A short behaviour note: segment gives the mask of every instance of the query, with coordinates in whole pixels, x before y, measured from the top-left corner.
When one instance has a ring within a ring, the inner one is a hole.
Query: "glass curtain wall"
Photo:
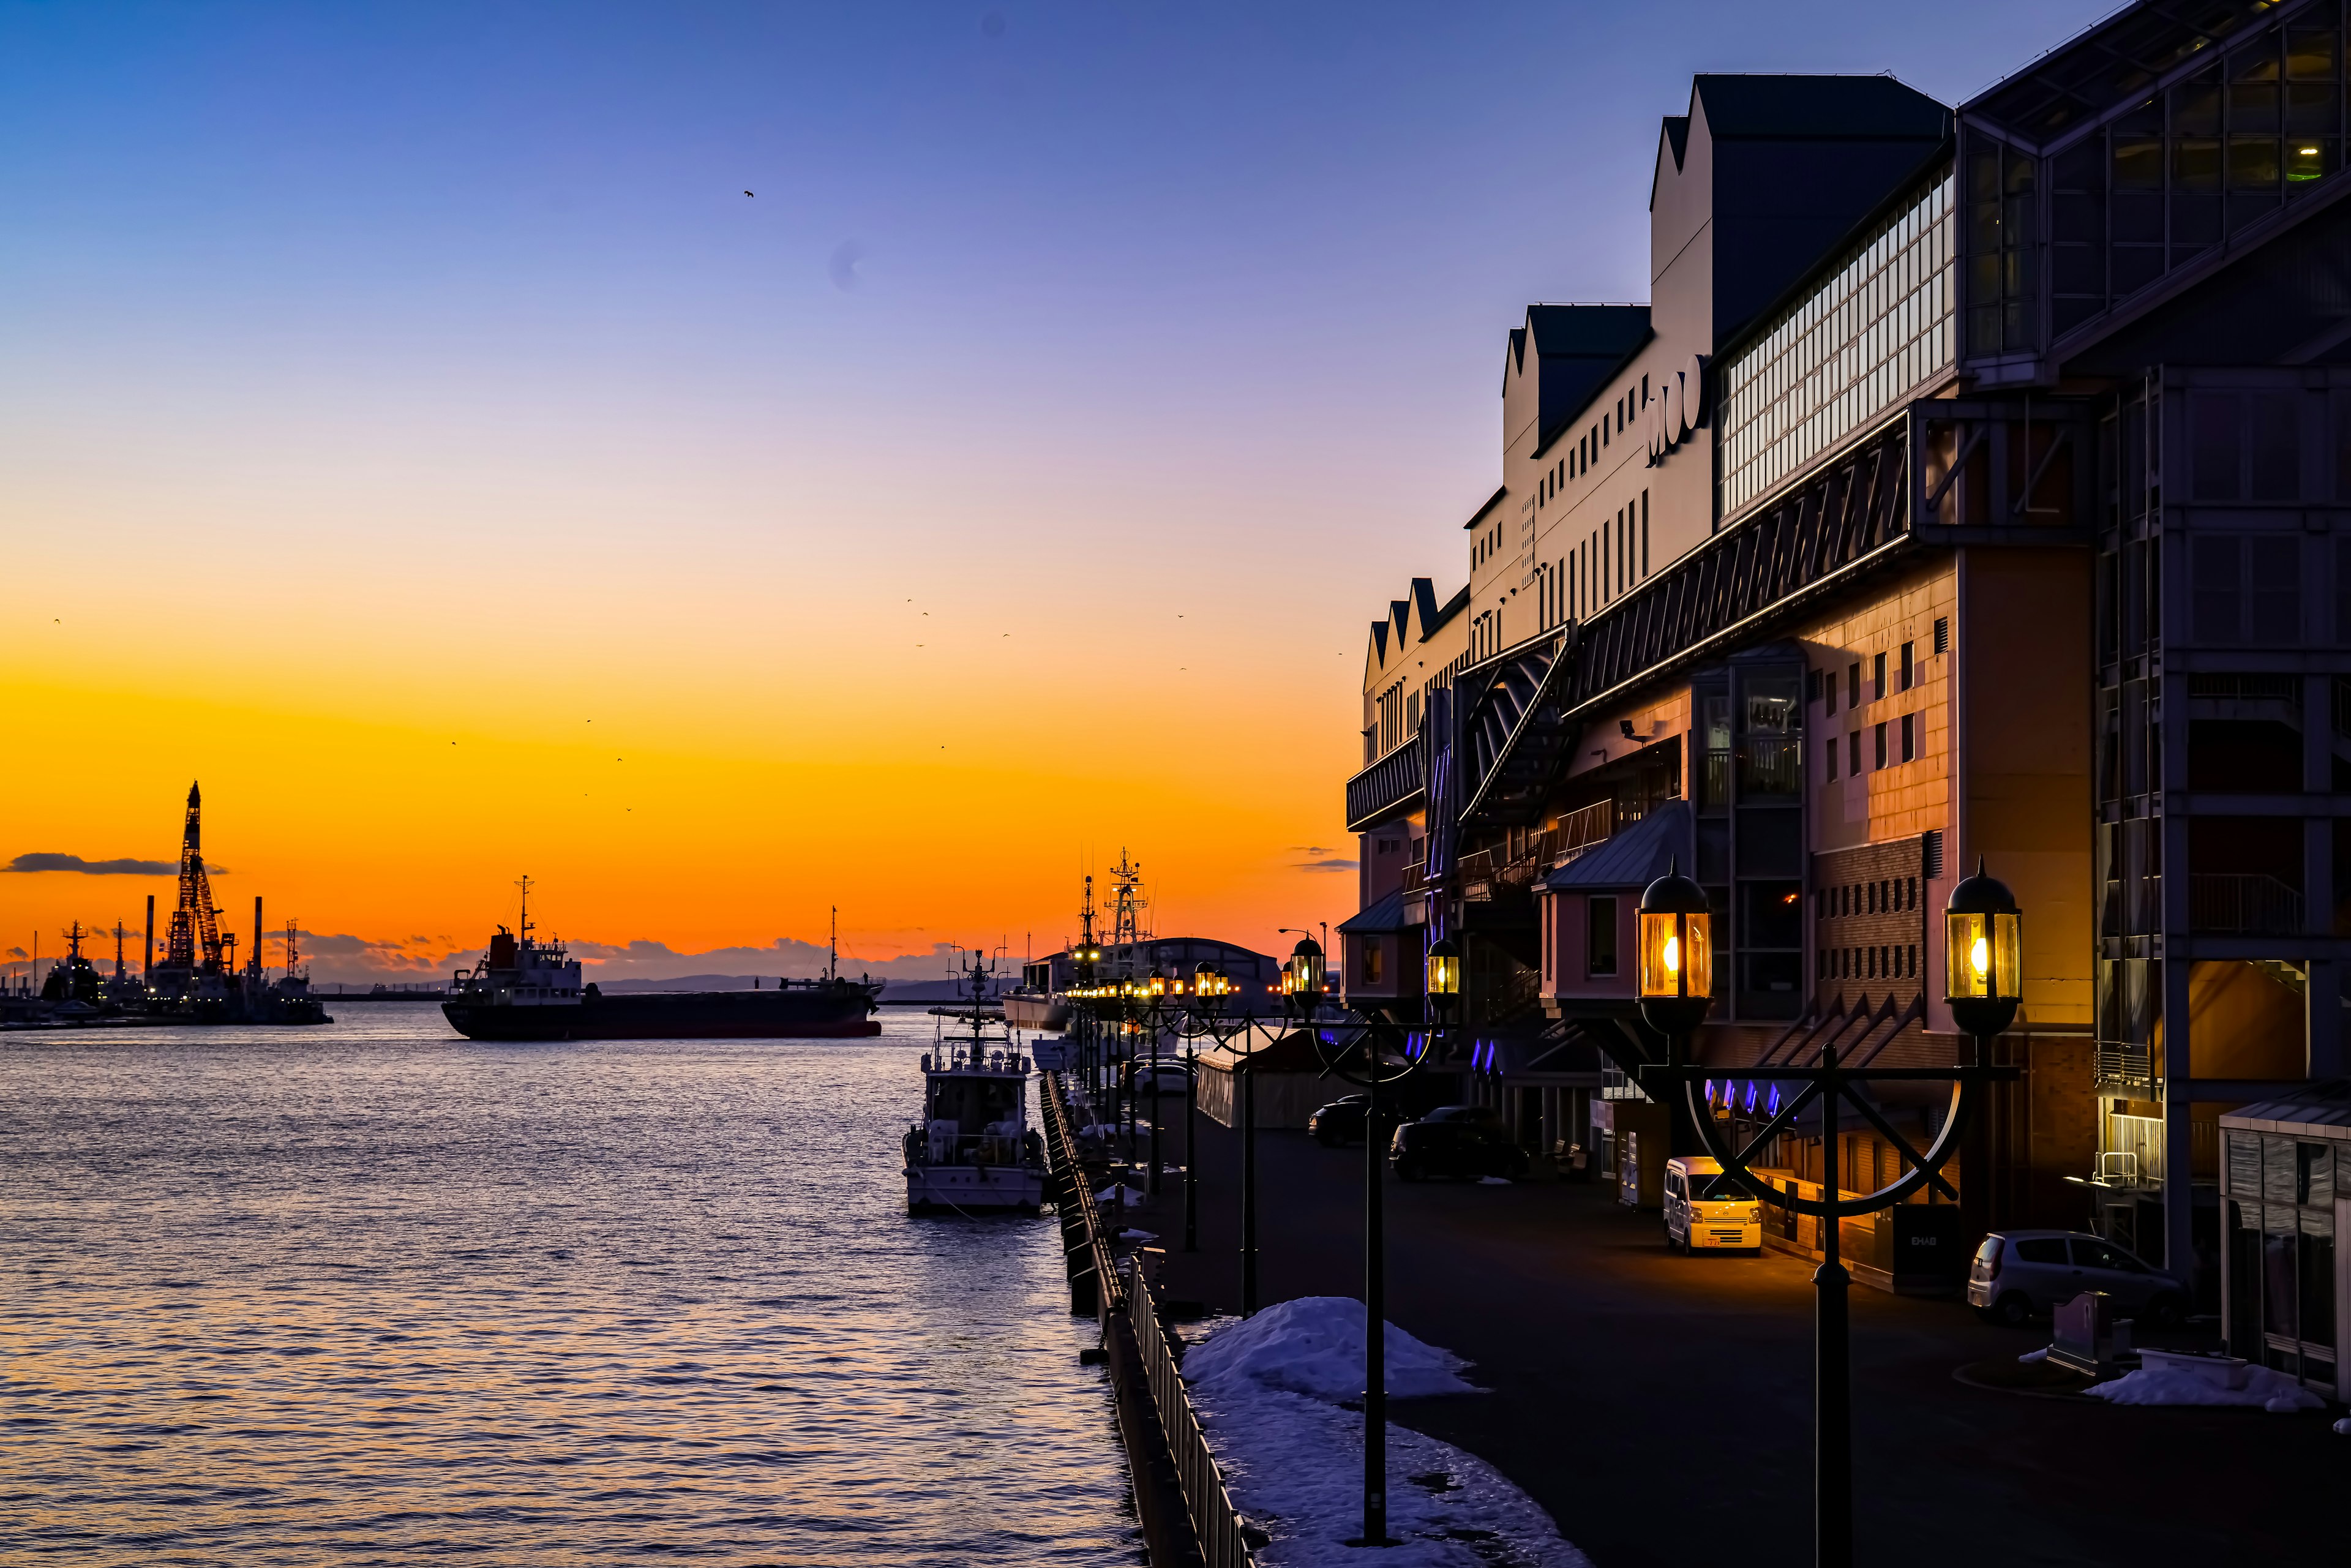
[[[2203,65],[2053,146],[2039,162],[1977,130],[1965,135],[1969,267],[1968,354],[1972,358],[2035,349],[2036,277],[2035,183],[2045,186],[2048,333],[2062,337],[2313,190],[2343,167],[2346,83],[2342,0],[2324,0],[2234,41]]]
[[[1719,517],[1732,518],[1796,472],[1940,377],[1955,361],[1952,294],[1954,179],[1947,165],[1913,200],[1865,241],[1821,287],[1793,307],[1759,340],[1726,362],[1721,374],[1722,469]]]

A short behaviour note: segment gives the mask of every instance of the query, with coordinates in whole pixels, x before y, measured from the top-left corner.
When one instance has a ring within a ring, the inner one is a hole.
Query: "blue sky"
[[[580,853],[580,936],[698,951],[814,934],[845,883],[872,876],[864,950],[929,951],[940,909],[993,929],[1060,929],[1081,859],[1134,842],[1193,925],[1247,939],[1353,907],[1339,814],[1365,624],[1418,572],[1450,589],[1467,569],[1459,522],[1497,482],[1503,339],[1531,300],[1645,299],[1647,187],[1659,117],[1683,110],[1694,71],[1889,71],[1949,102],[1970,96],[2103,13],[2091,5],[0,5],[0,697],[13,711],[108,712],[108,740],[0,788],[1,860],[24,852],[154,857],[172,847],[112,826],[169,810],[194,776],[224,818],[223,857],[295,891],[321,930],[474,930],[451,887],[491,908],[513,877],[456,856],[498,800],[554,800],[532,870]],[[972,802],[967,872],[871,858],[940,799]],[[636,758],[673,760],[675,810],[611,789],[567,750],[590,720]],[[458,721],[512,748],[494,768],[414,786],[422,747],[449,764]],[[0,922],[64,922],[29,876],[0,887]],[[1096,741],[1104,709],[1153,715],[1143,744]],[[790,906],[729,857],[798,868]],[[819,831],[763,825],[787,787]]]

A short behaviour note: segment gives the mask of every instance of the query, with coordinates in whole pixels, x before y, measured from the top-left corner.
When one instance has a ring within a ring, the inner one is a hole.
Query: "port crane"
[[[201,800],[199,785],[192,783],[187,800],[179,874],[179,902],[172,918],[167,941],[167,967],[215,974],[223,972],[223,944],[217,916],[201,852]]]

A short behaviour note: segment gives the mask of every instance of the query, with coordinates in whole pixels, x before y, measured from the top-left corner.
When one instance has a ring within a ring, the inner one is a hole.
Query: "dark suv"
[[[1364,1094],[1349,1094],[1319,1108],[1311,1115],[1306,1128],[1311,1136],[1328,1148],[1362,1141],[1364,1135],[1368,1102]],[[1391,1103],[1381,1107],[1380,1119],[1384,1132],[1409,1119],[1407,1113]]]
[[[1531,1164],[1528,1154],[1512,1142],[1499,1114],[1489,1107],[1458,1105],[1437,1108],[1419,1120],[1399,1125],[1393,1134],[1388,1156],[1398,1178],[1410,1182],[1435,1176],[1474,1177],[1494,1176],[1514,1177],[1525,1175]]]

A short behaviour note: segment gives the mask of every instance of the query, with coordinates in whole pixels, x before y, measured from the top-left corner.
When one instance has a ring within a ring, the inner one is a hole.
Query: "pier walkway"
[[[1622,1209],[1604,1186],[1538,1179],[1505,1186],[1388,1180],[1388,1316],[1412,1334],[1469,1357],[1482,1396],[1391,1401],[1391,1419],[1484,1458],[1540,1502],[1599,1568],[1683,1568],[1733,1554],[1750,1568],[1804,1568],[1810,1562],[1813,1291],[1809,1267],[1780,1255],[1677,1257],[1664,1250],[1657,1217]],[[2323,1506],[2251,1509],[2207,1473],[2199,1457],[2227,1450],[2280,1500],[2331,1497],[2351,1441],[2331,1435],[2324,1419],[2235,1409],[2131,1408],[1990,1392],[1954,1382],[1955,1368],[2045,1344],[2047,1331],[2005,1331],[1980,1322],[1958,1301],[1854,1291],[1857,1531],[1861,1558],[1919,1568],[1978,1568],[1990,1556],[2011,1564],[2145,1564],[2334,1561],[2341,1551],[2340,1522]],[[1364,1149],[1325,1150],[1294,1130],[1259,1134],[1261,1293],[1265,1303],[1307,1295],[1360,1295]],[[1238,1310],[1238,1135],[1202,1116],[1201,1252],[1184,1254],[1180,1175],[1128,1220],[1160,1236],[1166,1295]],[[1168,1102],[1163,1158],[1183,1159],[1182,1102]]]

